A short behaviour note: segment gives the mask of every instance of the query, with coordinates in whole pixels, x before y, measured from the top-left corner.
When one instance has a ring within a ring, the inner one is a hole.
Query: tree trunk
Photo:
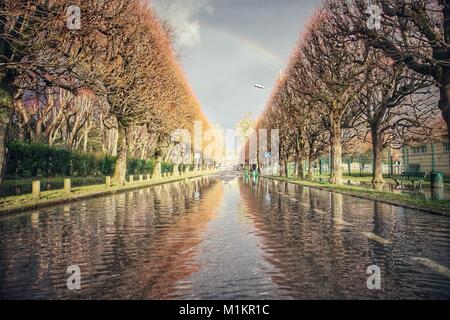
[[[341,127],[340,120],[332,120],[330,134],[331,132],[331,145],[332,167],[332,172],[330,178],[330,183],[337,185],[343,185],[342,168],[342,156]]]
[[[305,176],[304,175],[304,161],[303,157],[299,157],[296,161],[295,168],[296,166],[296,175],[295,175],[298,179],[303,180],[304,180]]]
[[[446,73],[448,74],[445,76],[446,80],[444,84],[441,84],[440,95],[439,107],[442,113],[442,115],[447,125],[447,136],[450,141],[450,68]],[[449,156],[449,166],[450,164],[450,154]]]
[[[84,135],[83,144],[83,150],[85,154],[87,153],[88,141],[88,135],[87,131]]]
[[[447,137],[450,142],[450,83],[447,89],[448,90],[441,90],[441,99],[439,102],[439,108],[441,109],[442,115],[447,125]],[[448,160],[450,166],[450,153]]]
[[[313,179],[313,171],[312,173],[313,161],[314,161],[313,158],[312,152],[309,153],[308,162],[308,169],[306,177],[306,180],[312,181]]]
[[[149,146],[145,145],[143,147],[142,145],[141,152],[141,157],[140,155],[141,160],[145,160],[146,158],[147,151],[148,147]]]
[[[155,154],[155,166],[153,170],[153,178],[161,178],[162,168],[162,156],[160,152],[161,151],[156,151]]]
[[[2,183],[6,167],[6,163],[7,151],[6,146],[7,130],[10,119],[10,114],[9,109],[5,108],[0,108],[0,185]]]
[[[2,184],[4,173],[6,172],[7,158],[7,149],[6,147],[7,131],[11,118],[11,113],[13,102],[13,96],[11,88],[11,84],[8,80],[4,78],[0,84],[0,185]]]
[[[385,183],[384,182],[382,170],[382,159],[383,145],[381,137],[379,136],[377,128],[373,128],[371,131],[372,140],[373,158],[373,166],[374,164],[373,173],[373,178],[372,183],[377,184]]]
[[[289,176],[289,163],[290,162],[286,161],[284,163],[284,175],[287,179]]]
[[[294,169],[293,176],[297,178],[299,177],[299,163],[298,158],[297,156],[294,162]]]
[[[112,128],[109,130],[108,137],[108,154],[113,157],[117,156],[118,150],[118,129],[114,128]]]
[[[126,177],[127,165],[128,141],[127,133],[127,129],[120,125],[118,131],[119,137],[119,142],[117,158],[113,177],[113,181],[119,184],[119,185],[123,185],[125,181]]]
[[[179,166],[178,164],[174,164],[173,167],[173,174],[174,176],[178,176],[179,174]]]
[[[128,151],[130,155],[131,158],[133,158],[135,157],[136,147],[136,142],[134,138],[134,136],[130,136],[128,140]]]

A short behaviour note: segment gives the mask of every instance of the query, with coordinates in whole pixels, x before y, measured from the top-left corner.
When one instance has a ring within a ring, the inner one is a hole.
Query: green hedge
[[[83,154],[60,148],[51,147],[47,145],[36,143],[32,144],[28,144],[20,142],[12,142],[8,144],[8,157],[6,173],[8,179],[40,177],[60,177],[65,176],[78,177],[99,176],[112,175],[115,165],[116,158],[91,154]],[[154,160],[149,160],[129,159],[127,164],[128,174],[144,174],[153,172]],[[166,172],[171,170],[171,164],[163,163],[163,170]]]

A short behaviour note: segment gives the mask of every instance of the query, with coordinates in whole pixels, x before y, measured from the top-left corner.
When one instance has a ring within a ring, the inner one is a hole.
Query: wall
[[[421,152],[413,152],[418,150],[419,148],[410,147],[404,148],[403,155],[404,153],[405,162],[411,164],[420,164],[420,171],[432,172],[432,145],[430,144],[420,146],[426,148],[425,152],[419,151]],[[450,154],[444,145],[448,142],[444,141],[433,144],[435,145],[435,167],[436,171],[443,172],[446,176],[450,176],[450,171],[449,158]]]

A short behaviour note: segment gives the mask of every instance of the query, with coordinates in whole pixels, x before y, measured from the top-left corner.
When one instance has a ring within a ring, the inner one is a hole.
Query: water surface
[[[0,219],[0,298],[63,299],[276,299],[401,299],[450,299],[450,280],[448,272],[450,265],[450,219],[421,212],[282,182],[228,174],[168,184],[161,186],[43,209]],[[375,264],[381,268],[381,290],[368,290],[366,268]],[[67,285],[67,267],[78,264],[81,271],[81,290],[68,290]]]

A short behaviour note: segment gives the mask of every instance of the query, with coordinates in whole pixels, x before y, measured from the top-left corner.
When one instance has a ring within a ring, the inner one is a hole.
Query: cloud
[[[176,46],[180,49],[190,49],[202,44],[202,39],[200,29],[200,24],[197,18],[198,15],[204,12],[212,12],[213,8],[209,2],[209,0],[153,0],[153,6],[161,17],[169,19],[175,30],[175,34]]]

